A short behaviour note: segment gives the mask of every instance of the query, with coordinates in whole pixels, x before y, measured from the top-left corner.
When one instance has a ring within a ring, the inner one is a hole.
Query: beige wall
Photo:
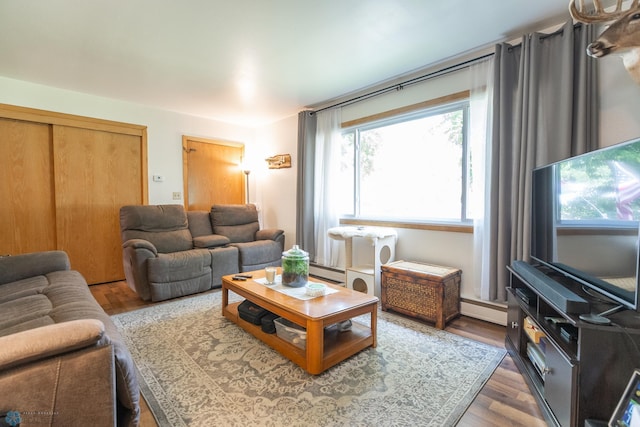
[[[148,126],[149,203],[183,203],[171,199],[172,192],[182,192],[182,170],[181,137],[187,135],[236,141],[246,144],[246,156],[251,165],[250,184],[251,201],[259,205],[264,226],[284,228],[287,248],[295,244],[295,215],[297,148],[297,115],[260,128],[252,129],[155,109],[143,106],[0,77],[0,103],[9,104],[139,124]],[[640,109],[640,88],[631,81],[618,58],[613,57],[601,60],[601,145],[606,146],[640,136],[640,121],[637,116]],[[433,262],[462,268],[462,296],[474,300],[473,285],[477,276],[473,264],[473,239],[472,234],[400,229],[396,258],[419,261]],[[460,72],[419,85],[410,91],[406,90],[376,98],[368,103],[356,104],[343,110],[345,120],[425,100],[467,88],[467,74]],[[292,154],[292,169],[268,170],[264,158],[275,154]],[[164,175],[165,181],[161,183],[152,182],[151,176],[155,174]],[[506,316],[499,314],[496,321],[502,323],[506,321]],[[472,315],[485,319],[485,312],[480,312]],[[474,307],[463,307],[463,312]]]
[[[263,221],[265,226],[281,228],[285,231],[285,251],[296,243],[296,199],[297,177],[297,115],[285,119],[264,127],[256,129],[254,152],[257,173],[251,184],[254,186],[256,197],[255,201],[261,209]],[[267,164],[264,159],[277,154],[291,154],[291,168],[275,169],[268,169]]]
[[[604,147],[640,137],[640,85],[634,83],[624,68],[620,57],[612,55],[598,60],[600,64],[600,145]]]

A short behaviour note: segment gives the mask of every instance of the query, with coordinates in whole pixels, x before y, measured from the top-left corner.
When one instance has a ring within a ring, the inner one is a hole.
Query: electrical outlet
[[[173,192],[173,200],[181,200],[181,192]]]

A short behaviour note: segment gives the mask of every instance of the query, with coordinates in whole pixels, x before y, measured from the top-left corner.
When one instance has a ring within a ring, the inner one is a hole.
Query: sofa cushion
[[[252,242],[232,244],[234,246],[238,248],[240,265],[243,269],[248,266],[254,266],[266,264],[279,261],[282,257],[281,246],[279,243],[268,240],[261,240]]]
[[[120,223],[125,225],[124,229],[132,229],[151,232],[166,231],[189,228],[186,214],[182,205],[132,205],[128,206],[123,206],[120,211]]]
[[[211,211],[211,221],[215,231],[215,226],[225,226],[240,225],[254,222],[258,222],[257,207],[253,204],[247,204],[231,205],[217,204],[212,206]]]
[[[211,223],[210,215],[208,211],[187,211],[188,225],[192,235],[195,238],[201,236],[212,235],[213,231]]]
[[[216,233],[221,234],[229,238],[231,243],[240,243],[251,242],[255,240],[255,234],[259,228],[258,222],[241,225],[231,226],[219,226],[215,227]]]
[[[230,239],[227,237],[215,234],[201,236],[193,238],[193,243],[196,248],[213,248],[226,245],[230,243]]]
[[[31,295],[35,295],[42,292],[41,291],[49,284],[45,276],[34,276],[26,279],[4,284],[0,287],[0,304],[5,302],[14,300]]]
[[[157,258],[149,258],[147,274],[150,282],[159,283],[177,282],[178,281],[199,277],[208,272],[211,273],[211,256],[208,250],[204,249],[196,249],[188,251],[165,254],[159,254]]]
[[[154,232],[152,233],[135,230],[129,230],[127,233],[127,240],[134,239],[139,239],[146,240],[153,244],[159,253],[168,253],[189,250],[193,248],[193,244],[191,235],[188,229],[180,230],[162,232]]]
[[[130,205],[120,208],[120,224],[123,242],[133,239],[142,239],[151,242],[156,248],[158,252],[167,253],[193,249],[192,236],[188,226],[187,216],[182,205],[146,205],[142,206]]]
[[[46,251],[2,257],[2,261],[0,264],[0,284],[10,283],[33,277],[41,276],[52,271],[63,270],[67,270],[71,267],[67,254],[63,251]]]
[[[151,297],[152,301],[161,301],[169,299],[202,292],[211,289],[212,277],[211,271],[203,273],[200,277],[185,279],[175,282],[163,282],[159,283],[151,282],[150,285]]]
[[[213,205],[211,209],[211,221],[214,233],[226,236],[234,243],[250,242],[255,240],[255,236],[260,227],[258,220],[257,208],[252,204],[245,205]]]
[[[0,330],[0,336],[7,336],[12,334],[21,332],[40,327],[51,325],[56,323],[48,316],[41,316],[43,317],[38,317],[15,324],[12,326],[3,327]]]
[[[53,323],[51,319],[47,319],[53,307],[51,302],[45,295],[37,294],[18,298],[14,300],[5,302],[0,305],[0,336],[2,336],[19,331],[24,330],[23,325],[27,324],[32,325],[35,319],[45,319],[36,323],[49,324]]]

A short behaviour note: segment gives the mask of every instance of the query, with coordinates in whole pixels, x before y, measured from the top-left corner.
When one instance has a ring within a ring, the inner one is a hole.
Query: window
[[[466,131],[469,113],[468,100],[369,123],[344,130],[341,151],[340,193],[338,197],[342,215],[359,218],[419,222],[470,222],[467,210],[467,185],[469,181]]]

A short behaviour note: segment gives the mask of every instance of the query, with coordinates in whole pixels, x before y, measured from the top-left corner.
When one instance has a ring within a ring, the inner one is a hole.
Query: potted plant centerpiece
[[[283,252],[282,261],[282,284],[292,287],[301,287],[306,285],[308,281],[309,267],[309,258],[308,253],[300,249],[297,244],[295,245],[288,251]]]

